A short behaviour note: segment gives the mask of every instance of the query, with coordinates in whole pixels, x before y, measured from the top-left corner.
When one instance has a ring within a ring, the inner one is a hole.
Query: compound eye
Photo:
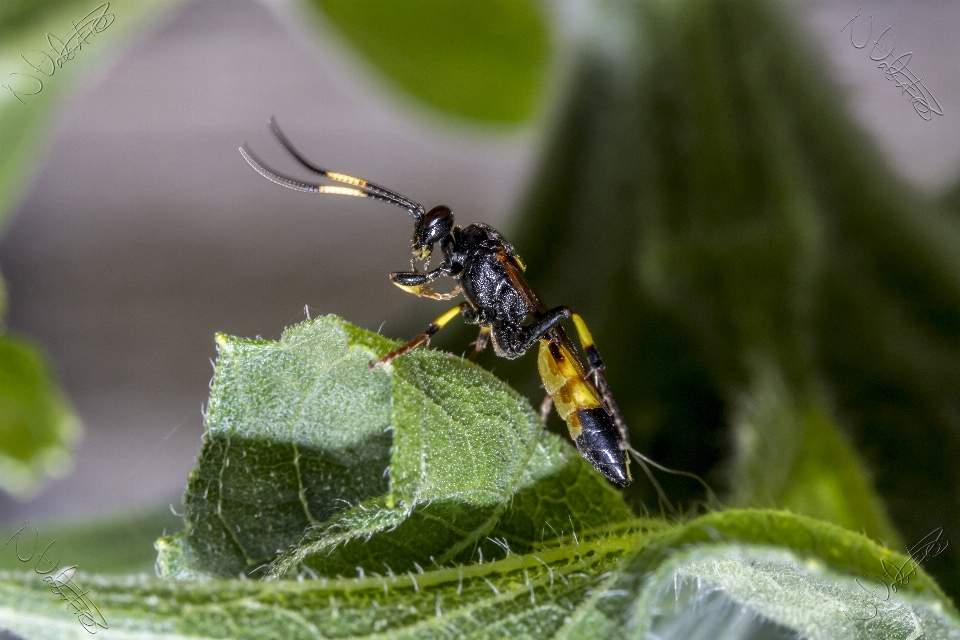
[[[417,234],[419,239],[425,244],[432,244],[441,240],[451,232],[453,225],[453,218],[451,210],[445,206],[437,206],[425,215],[422,222],[422,232]]]
[[[425,224],[431,221],[441,218],[450,216],[452,212],[451,212],[450,208],[444,205],[440,205],[431,209],[423,218]]]

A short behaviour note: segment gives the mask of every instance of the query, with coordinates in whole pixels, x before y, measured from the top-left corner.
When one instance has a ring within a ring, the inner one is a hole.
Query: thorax
[[[514,250],[497,231],[483,224],[473,224],[461,230],[460,246],[463,268],[460,274],[460,282],[465,298],[478,311],[481,324],[488,325],[498,322],[519,323],[534,311],[523,290],[522,271]]]

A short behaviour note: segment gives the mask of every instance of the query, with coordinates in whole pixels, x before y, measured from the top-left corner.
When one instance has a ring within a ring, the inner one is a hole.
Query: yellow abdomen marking
[[[576,410],[603,407],[598,393],[585,377],[585,373],[576,356],[562,345],[544,338],[540,343],[538,359],[538,369],[547,391],[553,399],[557,411],[567,424],[571,437],[575,439],[580,436],[581,429]]]

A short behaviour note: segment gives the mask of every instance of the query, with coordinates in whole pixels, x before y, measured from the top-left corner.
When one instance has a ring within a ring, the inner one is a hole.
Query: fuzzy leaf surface
[[[562,439],[546,432],[524,398],[482,369],[461,359],[430,350],[417,350],[371,372],[367,364],[398,344],[329,316],[291,327],[278,342],[218,337],[218,357],[207,416],[203,449],[185,494],[185,531],[159,543],[161,575],[188,577],[196,572],[221,576],[351,575],[360,571],[406,571],[431,564],[502,555],[510,548],[528,549],[542,538],[628,520],[631,514],[616,491]]]
[[[826,523],[783,512],[745,510],[711,514],[685,524],[669,525],[662,521],[634,520],[620,527],[547,541],[534,551],[468,565],[454,564],[401,574],[272,581],[224,579],[180,581],[140,577],[100,577],[77,573],[73,582],[86,590],[110,628],[103,636],[114,638],[387,638],[643,638],[653,630],[665,638],[715,638],[718,629],[732,631],[723,637],[772,637],[887,639],[913,633],[948,639],[960,638],[957,612],[922,568],[915,568],[903,555],[887,550],[863,536]],[[28,638],[89,638],[77,619],[34,570],[0,573],[0,625]],[[873,591],[884,566],[904,566],[907,579],[895,592]]]

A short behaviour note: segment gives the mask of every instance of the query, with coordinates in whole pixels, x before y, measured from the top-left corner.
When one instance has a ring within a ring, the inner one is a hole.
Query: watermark
[[[87,598],[88,591],[85,591],[72,580],[77,569],[76,565],[60,568],[62,551],[58,553],[56,563],[47,556],[52,546],[58,542],[54,538],[37,557],[36,553],[39,547],[39,530],[36,531],[33,549],[27,557],[22,556],[20,548],[21,536],[28,526],[25,520],[22,526],[5,544],[9,545],[16,538],[16,556],[23,563],[32,562],[36,556],[35,573],[44,576],[43,580],[51,586],[52,593],[60,596],[74,612],[80,623],[88,633],[97,634],[97,628],[108,629],[108,625],[96,605]]]
[[[46,38],[49,49],[39,50],[33,49],[29,52],[32,60],[22,53],[21,57],[28,67],[41,76],[51,77],[68,62],[75,58],[77,51],[81,51],[84,44],[89,45],[91,37],[105,30],[114,23],[115,16],[109,12],[110,3],[106,2],[93,9],[78,22],[72,22],[73,32],[67,37],[66,41],[48,32]],[[8,76],[7,83],[0,86],[10,91],[22,104],[26,104],[22,98],[38,94],[42,91],[44,84],[38,76],[28,73],[10,72]]]
[[[906,586],[915,575],[918,567],[928,558],[936,557],[946,549],[949,543],[946,539],[942,540],[943,528],[939,527],[928,534],[909,550],[907,557],[899,566],[881,558],[882,577],[876,577],[876,583],[872,589],[868,589],[857,578],[857,582],[864,591],[872,596],[875,602],[869,605],[874,609],[873,613],[865,617],[859,617],[855,620],[839,609],[838,611],[854,624],[858,629],[863,630],[858,621],[862,624],[877,617],[880,611],[876,603],[881,603],[889,601],[891,595]]]
[[[924,77],[918,77],[907,68],[913,53],[908,52],[891,59],[897,45],[894,37],[889,50],[881,42],[892,27],[887,27],[873,43],[874,45],[870,51],[870,59],[879,63],[878,68],[882,69],[887,79],[893,81],[901,91],[901,95],[907,94],[916,112],[925,120],[930,121],[933,115],[943,116],[942,109],[932,93],[923,84]],[[841,29],[841,33],[850,27],[850,42],[857,49],[863,49],[869,44],[873,26],[873,19],[871,14],[868,33],[862,44],[857,45],[855,33],[857,20],[862,16],[860,7],[853,18]]]

